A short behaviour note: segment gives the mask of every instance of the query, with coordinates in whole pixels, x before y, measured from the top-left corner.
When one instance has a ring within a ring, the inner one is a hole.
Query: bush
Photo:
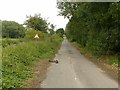
[[[37,33],[40,38],[39,41],[40,39],[40,41],[45,39],[45,33],[41,32],[42,31],[37,31],[33,29],[29,29],[26,31],[25,38],[27,40],[34,40],[34,37]]]
[[[50,41],[62,41],[64,39],[57,34],[52,34],[54,35],[50,36],[49,40],[50,38]]]
[[[2,39],[2,47],[6,47],[10,45],[17,44],[23,41],[20,39],[15,39],[5,38],[7,39]]]

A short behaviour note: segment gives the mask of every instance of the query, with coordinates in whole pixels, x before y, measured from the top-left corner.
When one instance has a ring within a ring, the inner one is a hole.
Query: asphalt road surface
[[[118,88],[118,83],[112,79],[103,71],[90,61],[87,59],[82,55],[81,55],[79,51],[65,39],[63,41],[60,49],[56,55],[55,60],[57,59],[59,62],[58,64],[52,63],[50,67],[49,66],[48,71],[46,79],[42,82],[41,87],[44,88]]]

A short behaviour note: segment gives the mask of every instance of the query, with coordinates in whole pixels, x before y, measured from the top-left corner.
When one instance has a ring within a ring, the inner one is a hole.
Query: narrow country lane
[[[50,67],[49,66],[48,71],[46,79],[42,82],[41,87],[44,88],[118,88],[118,83],[105,74],[105,72],[103,71],[95,65],[90,61],[86,59],[83,55],[81,55],[79,51],[66,40],[68,39],[64,39],[64,40],[59,51],[55,58],[56,59],[60,62],[58,64],[52,63]]]

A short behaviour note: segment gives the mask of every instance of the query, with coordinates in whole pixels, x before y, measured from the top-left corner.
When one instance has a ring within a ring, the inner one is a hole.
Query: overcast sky
[[[48,18],[49,18],[48,21],[53,24],[58,26],[55,27],[60,28],[65,28],[66,25],[68,21],[66,18],[65,20],[63,16],[57,16],[58,14],[58,10],[56,6],[57,0],[0,0],[0,20],[10,20],[15,21],[21,24],[23,24],[23,23],[26,19],[26,15],[31,15],[38,14],[40,13],[42,17],[47,19]]]

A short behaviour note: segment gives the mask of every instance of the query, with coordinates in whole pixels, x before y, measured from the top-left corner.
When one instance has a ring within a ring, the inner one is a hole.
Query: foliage
[[[25,22],[25,26],[26,24],[28,28],[32,28],[38,31],[41,31],[46,33],[48,28],[48,26],[47,21],[42,18],[39,14],[37,14],[33,16],[29,15],[31,16],[27,16],[27,20]]]
[[[65,30],[66,35],[71,41],[75,41],[79,43],[82,47],[87,48],[92,53],[96,55],[111,54],[116,54],[120,53],[120,30],[118,29],[120,25],[120,3],[118,2],[111,3],[109,2],[96,2],[90,3],[72,2],[59,2],[57,7],[60,9],[60,15],[61,15],[68,18],[69,20],[68,24],[66,26],[66,32]]]
[[[45,33],[41,32],[42,31],[37,31],[33,29],[28,29],[25,33],[25,39],[28,40],[35,40],[34,37],[37,33],[38,35],[40,39],[39,38],[40,41],[45,39]]]
[[[61,37],[63,37],[64,33],[64,29],[63,28],[59,28],[56,32],[56,34],[57,34]]]
[[[57,34],[53,34],[54,35],[50,36],[49,40],[52,42],[53,41],[57,41],[55,42],[59,41],[62,41],[64,39],[62,38]]]
[[[3,89],[8,88],[13,88],[21,86],[25,84],[25,83],[22,82],[22,81],[31,77],[32,77],[31,66],[31,65],[33,66],[34,61],[38,61],[39,59],[48,58],[52,56],[56,51],[58,47],[59,46],[61,41],[58,39],[59,40],[52,39],[53,41],[51,42],[50,40],[46,41],[40,41],[36,42],[34,41],[24,42],[20,44],[16,45],[8,46],[10,47],[3,48],[2,61],[2,69],[3,67],[2,73],[3,71],[2,79]]]
[[[53,35],[55,33],[53,29],[49,29],[50,33],[50,35]]]
[[[2,39],[2,47],[4,47],[4,48],[10,45],[15,45],[23,41],[21,40],[23,39],[17,39],[5,38],[6,39]]]
[[[52,23],[50,26],[53,31],[55,28],[55,27]]]
[[[0,39],[2,36],[2,21],[0,19]]]
[[[49,33],[51,35],[53,35],[55,33],[54,28],[55,30],[55,26],[52,24],[50,24]]]
[[[6,38],[15,38],[24,37],[25,33],[25,31],[24,27],[16,22],[12,21],[2,21],[2,37],[4,38],[8,37]]]

